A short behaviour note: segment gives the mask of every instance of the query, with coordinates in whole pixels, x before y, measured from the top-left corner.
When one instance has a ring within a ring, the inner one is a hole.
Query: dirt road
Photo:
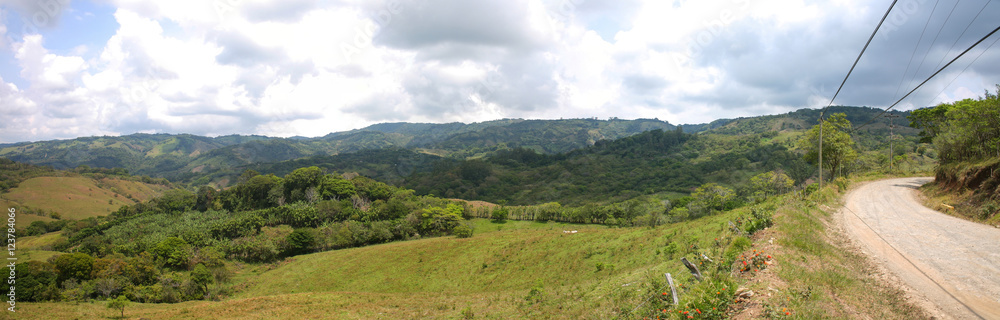
[[[933,178],[903,178],[871,182],[849,193],[840,220],[848,234],[867,253],[897,276],[927,303],[934,304],[930,311],[937,317],[961,319],[1000,319],[1000,229],[952,217],[924,207],[917,198],[917,186],[930,182]]]

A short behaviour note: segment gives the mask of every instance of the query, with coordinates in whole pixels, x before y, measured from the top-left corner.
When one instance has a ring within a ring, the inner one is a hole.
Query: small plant
[[[471,307],[465,307],[461,312],[463,319],[474,319],[475,315]]]
[[[745,221],[745,230],[748,234],[752,234],[769,227],[773,225],[773,221],[772,219],[773,213],[769,210],[760,206],[753,206],[750,215]]]
[[[120,311],[120,318],[124,318],[124,310],[131,302],[123,295],[119,295],[116,299],[108,300],[107,304],[107,308],[116,310]]]
[[[980,218],[984,220],[988,220],[993,216],[1000,210],[1000,206],[995,202],[989,202],[984,204],[981,208],[981,214]]]
[[[525,302],[526,301],[531,304],[538,304],[543,301],[544,291],[542,287],[542,283],[539,281],[530,289],[528,294],[525,298]]]
[[[766,268],[770,259],[771,261],[771,256],[765,254],[761,251],[754,249],[749,255],[742,255],[739,257],[737,265],[738,269],[741,273],[754,272],[758,272]]]

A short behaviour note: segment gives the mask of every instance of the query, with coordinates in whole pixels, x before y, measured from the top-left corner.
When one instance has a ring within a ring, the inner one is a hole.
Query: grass
[[[758,292],[767,292],[769,296],[751,303],[748,309],[756,309],[756,318],[840,319],[845,318],[896,319],[919,319],[928,317],[920,308],[907,301],[904,292],[879,277],[880,270],[869,259],[854,248],[844,234],[834,230],[833,214],[848,190],[841,190],[833,183],[805,199],[788,196],[783,200],[786,204],[778,209],[775,216],[775,227],[761,234],[757,241],[758,245],[773,253],[776,262],[770,276],[748,283],[749,288]],[[854,181],[878,179],[872,176]]]
[[[728,233],[727,222],[748,211],[744,208],[710,217],[652,228],[609,228],[604,226],[520,221],[493,223],[485,219],[472,220],[476,236],[464,240],[451,237],[430,238],[303,255],[266,265],[234,264],[236,295],[222,302],[195,301],[176,304],[134,304],[126,309],[126,317],[154,319],[316,319],[323,318],[362,319],[395,318],[452,319],[469,317],[487,319],[534,318],[575,319],[585,318],[614,319],[649,302],[650,283],[662,282],[663,274],[669,272],[682,288],[694,287],[682,296],[682,304],[711,295],[720,288],[699,286],[678,260],[681,256],[692,259]],[[775,257],[758,272],[738,273],[735,284],[757,292],[753,299],[738,299],[729,316],[748,318],[835,319],[844,318],[913,319],[927,318],[921,309],[907,302],[904,293],[881,279],[877,268],[832,227],[832,213],[845,191],[832,184],[805,200],[789,195],[771,201],[780,205],[775,214],[775,226],[755,234],[752,251]],[[99,303],[20,303],[21,314],[44,314],[47,318],[72,319],[108,318],[113,312]],[[44,242],[41,237],[30,241]]]
[[[661,278],[664,272],[671,272],[679,284],[694,281],[678,259],[683,256],[693,259],[696,248],[707,247],[726,230],[726,223],[738,213],[732,212],[690,221],[657,227],[609,228],[604,226],[520,221],[493,223],[485,219],[473,220],[475,236],[471,238],[438,237],[302,255],[269,265],[234,265],[237,292],[233,298],[220,302],[188,302],[174,305],[136,304],[126,309],[126,316],[153,319],[198,318],[237,319],[283,318],[287,319],[334,318],[459,318],[471,314],[476,318],[497,319],[522,318],[615,318],[622,306],[633,307],[640,305],[646,297],[635,293],[650,276]],[[43,313],[50,318],[75,319],[108,317],[112,313],[101,304],[22,303],[24,314]],[[671,241],[681,249],[671,254],[664,250]]]
[[[62,231],[55,231],[57,232],[52,232],[41,235],[35,236],[22,237],[17,239],[17,248],[20,249],[45,250],[49,250],[57,241],[62,238]]]
[[[51,217],[25,213],[22,209],[16,212],[15,223],[16,229],[22,229],[28,226],[35,221],[42,221],[46,222],[55,221]],[[12,201],[6,199],[0,198],[0,210],[5,210],[5,212],[10,208],[20,209],[21,207],[19,204]]]
[[[50,257],[61,255],[65,253],[61,252],[53,251],[35,250],[31,250],[25,249],[16,251],[16,255],[18,259],[18,262],[23,263],[29,261],[47,261]]]
[[[163,192],[166,187],[149,185],[143,183],[114,179],[104,179],[99,183],[91,178],[77,176],[75,177],[39,177],[26,180],[20,183],[18,187],[10,190],[3,196],[9,201],[8,206],[26,206],[51,212],[56,212],[64,219],[84,219],[90,217],[107,215],[116,210],[121,206],[136,203],[122,194],[131,195],[137,199],[147,199]],[[31,221],[21,219],[32,219],[27,215],[21,215],[18,221],[19,225],[27,226]]]

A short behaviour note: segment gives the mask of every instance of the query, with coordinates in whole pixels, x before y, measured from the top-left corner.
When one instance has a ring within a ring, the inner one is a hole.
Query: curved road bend
[[[903,178],[871,182],[856,189],[847,195],[842,218],[845,229],[851,238],[863,246],[868,253],[894,273],[908,285],[938,307],[943,314],[937,315],[959,319],[1000,319],[1000,229],[952,217],[924,207],[917,198],[916,188],[933,180],[932,178]]]

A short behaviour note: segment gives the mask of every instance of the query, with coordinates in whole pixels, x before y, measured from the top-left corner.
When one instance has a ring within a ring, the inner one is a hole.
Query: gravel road
[[[917,187],[934,180],[931,178],[904,178],[870,182],[849,193],[840,220],[848,234],[865,252],[901,279],[918,297],[934,316],[942,318],[969,319],[1000,319],[1000,229],[952,217],[924,207],[918,199]]]

